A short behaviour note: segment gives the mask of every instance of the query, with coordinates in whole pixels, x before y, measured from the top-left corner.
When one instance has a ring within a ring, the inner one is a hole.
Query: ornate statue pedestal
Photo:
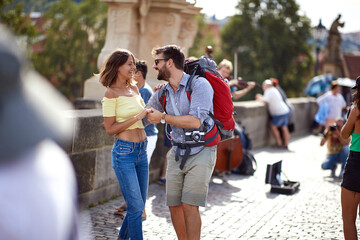
[[[336,77],[339,77],[343,75],[342,70],[340,69],[342,69],[340,65],[336,63],[330,63],[328,62],[323,64],[323,72],[326,74],[330,73],[331,74]]]
[[[106,59],[115,49],[120,48],[128,49],[134,54],[136,58],[147,61],[148,67],[147,83],[154,87],[159,83],[156,79],[157,73],[152,67],[153,63],[153,58],[151,54],[152,48],[170,44],[175,44],[184,48],[184,52],[187,56],[188,49],[192,46],[197,30],[197,23],[195,16],[199,14],[201,9],[184,0],[101,0],[108,4],[108,18],[106,39],[105,44],[98,58],[98,69],[100,69]],[[98,99],[103,97],[105,88],[99,83],[98,79],[93,77],[85,81],[84,88],[84,98],[91,98]]]

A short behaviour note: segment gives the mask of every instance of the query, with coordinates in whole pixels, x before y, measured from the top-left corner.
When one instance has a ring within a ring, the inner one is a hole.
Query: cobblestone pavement
[[[320,147],[320,137],[310,135],[292,140],[289,146],[289,151],[277,150],[265,148],[252,151],[258,163],[258,169],[253,176],[227,175],[223,178],[212,178],[210,185],[207,204],[206,208],[200,208],[202,219],[202,230],[201,239],[274,239],[278,240],[289,239],[343,239],[340,197],[340,187],[341,179],[329,177],[330,171],[321,170],[320,166],[326,155],[326,147]],[[168,209],[165,205],[165,187],[157,184],[150,184],[146,206],[147,218],[143,223],[144,239],[176,239],[176,235],[171,223],[170,215]],[[114,208],[122,204],[123,198],[119,198],[86,210],[80,213],[82,229],[92,233],[90,239],[116,239],[121,222],[121,218],[113,214]],[[270,193],[270,185],[265,184],[266,164],[283,159],[282,170],[291,181],[300,181],[300,190],[295,195],[285,195]]]

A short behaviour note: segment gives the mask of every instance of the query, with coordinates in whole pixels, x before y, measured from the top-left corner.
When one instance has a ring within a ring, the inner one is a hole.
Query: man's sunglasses
[[[168,58],[164,58],[162,59],[154,59],[155,65],[157,65],[158,64],[160,60],[168,61],[170,59]]]

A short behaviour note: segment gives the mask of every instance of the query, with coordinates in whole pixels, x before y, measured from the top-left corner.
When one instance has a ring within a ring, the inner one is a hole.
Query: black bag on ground
[[[252,149],[252,142],[244,126],[241,126],[241,122],[239,125],[236,121],[235,123],[235,127],[234,134],[235,136],[239,136],[241,140],[241,145],[242,143],[243,150],[248,150]]]
[[[232,170],[232,173],[246,175],[253,175],[257,168],[257,163],[252,153],[244,149],[242,162],[241,163],[239,166]]]

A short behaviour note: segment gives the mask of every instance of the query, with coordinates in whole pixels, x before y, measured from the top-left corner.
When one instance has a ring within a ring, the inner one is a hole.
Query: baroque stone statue
[[[335,19],[330,28],[328,37],[328,41],[327,45],[325,49],[325,62],[333,63],[337,64],[341,64],[341,51],[340,47],[342,39],[341,40],[341,35],[338,29],[340,27],[344,27],[345,23],[344,22],[340,22],[341,15],[340,13],[336,19]]]

